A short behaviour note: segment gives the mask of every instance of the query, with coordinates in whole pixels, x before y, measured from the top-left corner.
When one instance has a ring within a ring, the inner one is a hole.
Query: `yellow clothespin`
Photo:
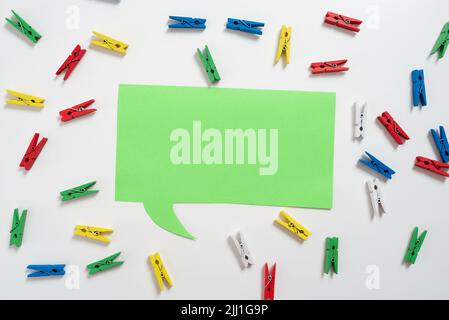
[[[284,53],[285,51],[286,64],[289,64],[290,60],[290,43],[292,28],[290,27],[287,28],[284,24],[282,28],[279,40],[279,44],[278,49],[276,56],[276,63],[280,60],[282,53]]]
[[[275,221],[282,226],[299,237],[300,238],[304,240],[307,240],[309,235],[311,235],[311,232],[304,227],[298,222],[285,212],[281,210],[280,215],[288,222],[277,219]]]
[[[34,96],[27,94],[14,91],[6,89],[7,93],[13,96],[17,97],[17,99],[10,99],[6,100],[7,105],[8,104],[23,105],[37,107],[44,107],[44,103],[45,99]]]
[[[107,243],[109,243],[111,240],[103,235],[103,233],[109,233],[113,232],[113,229],[89,226],[81,225],[76,225],[75,228],[74,234],[92,239],[100,241]]]
[[[156,252],[154,256],[153,257],[150,253],[149,258],[154,269],[154,273],[159,285],[161,291],[164,290],[163,279],[165,279],[168,284],[171,288],[172,282],[169,276],[161,259],[159,253]]]
[[[92,33],[103,40],[95,40],[91,41],[91,44],[96,45],[118,52],[122,54],[127,54],[128,44],[125,43],[114,39],[94,31]]]

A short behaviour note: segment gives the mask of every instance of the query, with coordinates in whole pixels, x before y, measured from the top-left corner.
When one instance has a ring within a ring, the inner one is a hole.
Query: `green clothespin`
[[[431,55],[439,51],[439,59],[444,57],[447,48],[449,44],[449,22],[447,22],[443,27],[443,28],[431,52]]]
[[[96,182],[97,181],[93,181],[67,190],[59,192],[62,197],[61,201],[65,201],[69,200],[74,199],[92,194],[94,194],[98,192],[98,190],[86,190],[93,186]]]
[[[19,210],[17,207],[15,210],[14,208],[13,220],[11,229],[10,234],[10,246],[13,245],[17,247],[20,247],[22,243],[23,235],[26,219],[27,213],[27,209],[23,210],[22,214],[19,217]]]
[[[6,18],[7,23],[8,22],[15,28],[22,33],[29,39],[34,43],[38,43],[37,42],[41,37],[41,35],[35,30],[25,21],[16,13],[12,10],[11,10],[17,21],[16,21]]]
[[[409,244],[405,258],[405,262],[413,264],[415,263],[417,257],[424,240],[427,233],[427,230],[421,233],[421,234],[418,239],[418,227],[415,227],[412,233],[412,237]]]
[[[197,52],[208,75],[209,79],[211,83],[215,83],[221,79],[212,57],[209,50],[207,45],[205,46],[204,55],[197,47]]]
[[[89,269],[89,275],[93,275],[94,274],[114,267],[120,265],[124,263],[124,261],[119,261],[115,262],[112,260],[115,260],[121,253],[121,251],[110,256],[98,261],[92,263],[86,266],[87,269]]]
[[[338,273],[338,238],[336,237],[327,237],[326,240],[326,252],[325,269],[325,273],[328,274],[331,268],[331,266],[333,266],[333,270],[337,275]]]

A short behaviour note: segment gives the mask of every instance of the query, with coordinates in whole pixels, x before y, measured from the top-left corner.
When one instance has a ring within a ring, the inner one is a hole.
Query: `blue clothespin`
[[[264,23],[237,19],[232,18],[228,18],[228,21],[226,27],[229,29],[236,30],[249,33],[254,34],[262,35],[262,30],[256,28],[265,26],[264,25]]]
[[[424,79],[424,73],[422,69],[420,70],[413,70],[411,76],[412,74],[413,92],[413,104],[415,107],[418,106],[420,101],[422,106],[427,106],[426,93]]]
[[[169,19],[174,20],[179,22],[181,23],[175,23],[168,26],[170,28],[187,28],[200,29],[204,29],[206,28],[205,24],[206,20],[207,19],[176,16],[169,16]]]
[[[435,142],[436,146],[437,147],[440,154],[441,160],[444,162],[449,162],[449,144],[446,136],[445,131],[443,126],[439,126],[439,134],[438,134],[437,130],[431,129],[431,133]]]
[[[373,156],[369,153],[365,151],[366,155],[370,158],[370,160],[360,159],[359,161],[372,169],[378,172],[382,175],[389,179],[391,179],[393,174],[395,174],[395,171],[390,168]]]
[[[65,269],[64,271],[65,264],[58,264],[54,265],[28,265],[26,269],[35,270],[35,272],[28,274],[27,277],[35,277],[56,276],[61,276],[65,274]]]

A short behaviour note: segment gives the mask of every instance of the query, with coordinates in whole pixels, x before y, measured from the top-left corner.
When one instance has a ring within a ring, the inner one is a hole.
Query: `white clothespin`
[[[367,183],[368,189],[370,194],[371,202],[375,215],[379,215],[379,213],[386,213],[386,210],[384,200],[383,200],[379,184],[378,183],[378,179],[375,178],[375,179],[367,181]]]
[[[254,262],[250,252],[249,251],[245,240],[242,233],[238,232],[236,238],[232,237],[237,249],[241,260],[244,267],[247,267],[254,264]]]
[[[360,108],[359,104],[355,102],[355,105],[354,109],[355,115],[354,136],[356,138],[358,138],[363,139],[365,135],[366,131],[366,121],[367,109],[366,104],[365,102],[361,108]]]

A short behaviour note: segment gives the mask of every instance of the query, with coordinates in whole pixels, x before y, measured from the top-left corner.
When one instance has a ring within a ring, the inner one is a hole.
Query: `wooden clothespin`
[[[383,163],[371,154],[370,153],[365,151],[365,153],[369,159],[362,158],[358,161],[379,173],[385,177],[389,179],[391,179],[393,174],[397,173],[396,172]]]
[[[443,126],[439,126],[439,134],[435,129],[431,129],[431,133],[434,140],[436,146],[439,152],[442,162],[449,162],[449,145],[447,137],[445,133],[445,130]]]
[[[65,264],[57,264],[53,265],[29,265],[28,264],[27,269],[34,270],[36,271],[27,275],[28,278],[40,277],[57,276],[63,276],[65,273],[65,269],[64,271]]]
[[[232,237],[234,243],[238,251],[239,255],[239,256],[244,267],[249,267],[249,266],[254,264],[254,262],[251,253],[250,253],[246,242],[242,233],[238,232],[236,237]]]
[[[27,94],[26,93],[22,93],[6,89],[7,93],[11,95],[16,97],[18,99],[10,99],[6,100],[6,104],[23,105],[35,107],[44,107],[44,105],[45,99]]]
[[[428,158],[420,156],[419,155],[416,159],[415,165],[419,167],[430,171],[437,174],[445,177],[449,177],[449,172],[443,170],[441,169],[449,168],[449,164]]]
[[[56,76],[62,73],[63,71],[67,69],[63,79],[64,81],[68,79],[70,75],[75,68],[79,62],[83,57],[87,50],[85,49],[81,49],[80,45],[77,45],[68,57],[56,72]]]
[[[202,63],[211,83],[215,83],[221,79],[212,57],[209,50],[207,45],[205,46],[204,55],[197,47],[197,52],[200,58]]]
[[[14,245],[12,246],[20,247],[22,243],[23,236],[24,230],[27,214],[27,209],[23,210],[21,215],[19,215],[19,210],[18,208],[14,209],[14,210],[12,226],[10,232],[10,246]]]
[[[118,252],[110,256],[100,260],[92,263],[86,266],[86,267],[89,271],[89,275],[92,275],[97,273],[120,265],[124,263],[124,261],[114,261],[121,253],[122,252]]]
[[[421,68],[420,70],[413,70],[411,74],[412,79],[413,101],[413,106],[416,107],[421,103],[421,106],[427,106],[426,92],[424,78],[424,72]]]
[[[280,214],[286,221],[281,220],[276,218],[275,222],[276,222],[283,227],[297,236],[303,240],[307,240],[309,235],[311,235],[311,232],[304,227],[297,221],[285,212],[281,210]]]
[[[427,230],[421,233],[421,234],[418,238],[418,227],[415,227],[412,233],[412,236],[410,241],[409,244],[405,258],[405,262],[410,264],[414,264],[417,258],[419,252],[427,233]]]
[[[226,28],[239,31],[253,34],[262,35],[262,30],[258,28],[260,28],[264,27],[264,23],[260,22],[251,21],[232,18],[228,18],[227,25],[226,23]]]
[[[402,140],[409,140],[410,138],[394,119],[387,111],[386,111],[376,118],[385,126],[385,127],[390,134],[393,138],[398,144],[402,144],[405,142]]]
[[[348,30],[356,32],[360,32],[359,26],[363,21],[353,18],[345,16],[335,13],[331,12],[327,12],[326,16],[325,17],[325,23],[337,26],[338,27]]]
[[[438,56],[439,59],[443,58],[449,44],[449,22],[447,22],[443,27],[443,28],[433,48],[432,47],[431,55],[432,55],[437,52],[439,53]]]
[[[34,43],[37,43],[41,36],[38,32],[34,29],[24,20],[15,12],[11,10],[13,14],[15,17],[16,21],[12,20],[13,19],[6,18],[6,21],[12,25],[15,28],[22,33],[30,40]]]
[[[276,263],[274,263],[270,273],[267,262],[266,264],[265,262],[264,269],[264,300],[274,300],[275,286],[276,267]]]
[[[277,63],[280,59],[283,53],[285,53],[286,64],[290,64],[290,53],[292,26],[287,27],[283,24],[281,31],[279,41],[278,49],[275,62]]]
[[[103,40],[93,40],[92,39],[91,44],[99,46],[122,54],[127,54],[128,44],[109,37],[94,31],[93,34],[102,39]]]
[[[100,190],[87,190],[90,188],[94,185],[95,185],[96,181],[93,181],[79,186],[68,189],[60,192],[62,202],[63,201],[65,201],[97,193]]]
[[[170,28],[174,28],[179,29],[177,28],[197,29],[205,29],[206,27],[205,22],[206,24],[206,19],[200,18],[185,17],[179,16],[169,16],[169,19],[177,21],[179,23],[173,23],[167,26]]]
[[[37,143],[39,138],[39,133],[35,133],[28,147],[26,152],[21,161],[19,167],[22,167],[26,169],[24,170],[30,170],[34,164],[36,160],[46,143],[48,139],[44,136],[39,143]]]
[[[98,227],[83,225],[76,225],[75,228],[74,234],[96,240],[106,243],[110,243],[111,240],[103,235],[103,233],[109,233],[113,232],[113,229]]]
[[[374,213],[377,217],[380,213],[386,213],[386,210],[384,201],[378,181],[379,180],[375,178],[372,180],[367,181],[367,184],[370,196],[372,206]]]
[[[366,122],[367,110],[367,105],[368,104],[364,103],[361,108],[358,103],[355,103],[354,110],[355,115],[354,138],[358,138],[362,139],[365,137],[366,131],[366,126],[367,120]]]
[[[348,71],[350,69],[347,67],[342,66],[347,62],[347,58],[342,60],[329,61],[321,62],[315,62],[310,65],[311,70],[313,75],[314,74],[331,73]]]
[[[156,252],[154,256],[150,254],[149,259],[153,267],[154,273],[159,285],[160,291],[164,290],[164,285],[163,280],[165,279],[170,288],[173,285],[171,280],[167,272],[158,252]]]
[[[326,240],[326,252],[325,269],[324,271],[327,275],[330,271],[333,267],[333,271],[337,274],[338,274],[338,243],[339,241],[337,237],[327,237]]]
[[[95,102],[94,98],[74,106],[60,111],[59,113],[61,117],[61,121],[66,122],[79,117],[87,115],[96,111],[98,110],[96,109],[90,109],[86,110],[89,106]]]

